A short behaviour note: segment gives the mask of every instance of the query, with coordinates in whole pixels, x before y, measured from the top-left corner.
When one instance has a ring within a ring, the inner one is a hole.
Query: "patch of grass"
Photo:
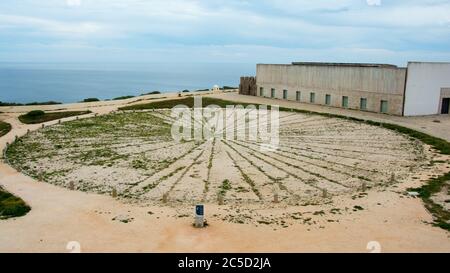
[[[46,105],[56,105],[63,104],[60,102],[51,101],[45,102],[36,102],[21,104],[23,103],[13,103],[1,102],[0,100],[0,106],[29,106]]]
[[[10,124],[2,121],[0,121],[0,137],[6,135],[12,128]]]
[[[142,169],[147,170],[147,165],[145,161],[140,159],[137,159],[133,160],[131,164],[132,168],[137,169]]]
[[[91,111],[75,111],[57,112],[53,112],[49,113],[38,110],[34,110],[26,114],[19,116],[19,119],[22,123],[27,124],[37,124],[50,121],[74,116],[83,115],[91,113]]]
[[[322,209],[321,211],[317,211],[312,214],[316,216],[321,216],[325,215],[325,213]]]
[[[161,94],[161,92],[159,91],[152,91],[150,92],[141,94],[141,96],[148,95],[152,95]]]
[[[272,223],[270,221],[262,220],[257,220],[257,223],[266,225],[270,225]]]
[[[221,187],[220,188],[219,194],[223,196],[225,196],[227,191],[231,190],[232,188],[230,181],[227,179],[225,179],[222,183]]]
[[[0,219],[6,219],[10,218],[23,216],[27,214],[31,209],[23,200],[13,195],[5,190],[1,187],[0,188]]]
[[[170,109],[178,105],[185,105],[190,108],[194,108],[194,97],[188,97],[180,99],[175,99],[149,103],[145,104],[140,104],[123,107],[118,110],[137,110],[160,109]],[[241,105],[245,107],[249,105],[254,105],[247,103],[236,103],[236,102],[206,97],[202,97],[202,107],[205,107],[209,105],[216,105],[224,109],[228,105]]]
[[[122,96],[114,98],[112,99],[115,100],[123,100],[133,98],[136,96],[129,95],[127,96]]]
[[[424,203],[426,208],[433,214],[434,218],[434,225],[450,231],[450,224],[448,223],[450,220],[450,212],[441,205],[436,203],[431,199],[434,194],[439,193],[442,189],[450,180],[450,172],[443,175],[432,179],[425,185],[419,188],[411,188],[407,191],[414,191],[418,192]]]
[[[97,102],[101,100],[97,98],[87,98],[82,101],[82,102],[86,103],[87,102]]]
[[[180,171],[186,168],[184,167],[179,167],[170,173],[162,177],[156,182],[154,184],[150,184],[144,187],[143,188],[144,191],[148,191],[154,188],[162,181],[166,180],[171,177],[173,176]]]
[[[227,90],[238,89],[238,87],[227,86],[223,86],[223,87],[219,89],[223,90]]]

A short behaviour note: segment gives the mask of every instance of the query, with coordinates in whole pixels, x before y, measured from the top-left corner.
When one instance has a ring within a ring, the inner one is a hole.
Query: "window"
[[[310,103],[315,103],[315,93],[311,92],[310,95]]]
[[[264,88],[262,87],[260,87],[260,96],[262,96],[263,98],[264,94]]]
[[[331,95],[327,94],[326,93],[325,100],[325,104],[327,105],[331,105]]]
[[[342,99],[342,107],[344,108],[348,108],[348,96],[343,96]]]
[[[302,92],[298,91],[296,93],[296,100],[299,101],[301,100],[301,93]]]
[[[367,110],[367,98],[361,98],[360,101],[360,110]]]
[[[387,113],[388,111],[388,101],[382,100],[381,99],[380,108],[380,112],[383,113]]]
[[[287,90],[283,90],[283,99],[287,99],[288,91]]]
[[[275,90],[273,87],[271,90],[271,98],[275,98]]]

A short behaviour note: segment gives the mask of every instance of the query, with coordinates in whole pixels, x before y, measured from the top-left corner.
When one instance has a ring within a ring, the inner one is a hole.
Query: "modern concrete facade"
[[[437,63],[411,62],[408,65],[408,72],[405,96],[404,113],[405,116],[420,115],[447,114],[449,113],[450,92],[450,63]]]
[[[435,63],[409,62],[407,68],[403,68],[386,64],[330,63],[295,62],[291,64],[257,64],[257,77],[241,77],[240,93],[246,95],[260,96],[277,99],[282,99],[316,104],[397,115],[405,115],[409,116],[418,115],[448,114],[450,101],[450,63]]]

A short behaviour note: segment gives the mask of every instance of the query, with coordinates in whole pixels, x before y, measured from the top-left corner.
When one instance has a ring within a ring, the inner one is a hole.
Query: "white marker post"
[[[194,224],[196,228],[203,228],[204,226],[204,205],[196,205],[195,214],[195,224]]]

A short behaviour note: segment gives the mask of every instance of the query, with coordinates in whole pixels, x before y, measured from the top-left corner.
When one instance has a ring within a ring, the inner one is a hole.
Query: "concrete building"
[[[409,116],[416,115],[449,114],[450,90],[450,63],[436,63],[410,62],[408,65],[408,71],[405,96],[404,111],[404,115]]]
[[[254,95],[277,99],[281,99],[338,107],[397,115],[426,115],[448,113],[450,94],[450,63],[424,63],[410,62],[407,68],[384,64],[327,63],[295,62],[289,65],[267,64],[258,64],[256,78],[246,77],[241,78],[240,93],[246,95]]]

